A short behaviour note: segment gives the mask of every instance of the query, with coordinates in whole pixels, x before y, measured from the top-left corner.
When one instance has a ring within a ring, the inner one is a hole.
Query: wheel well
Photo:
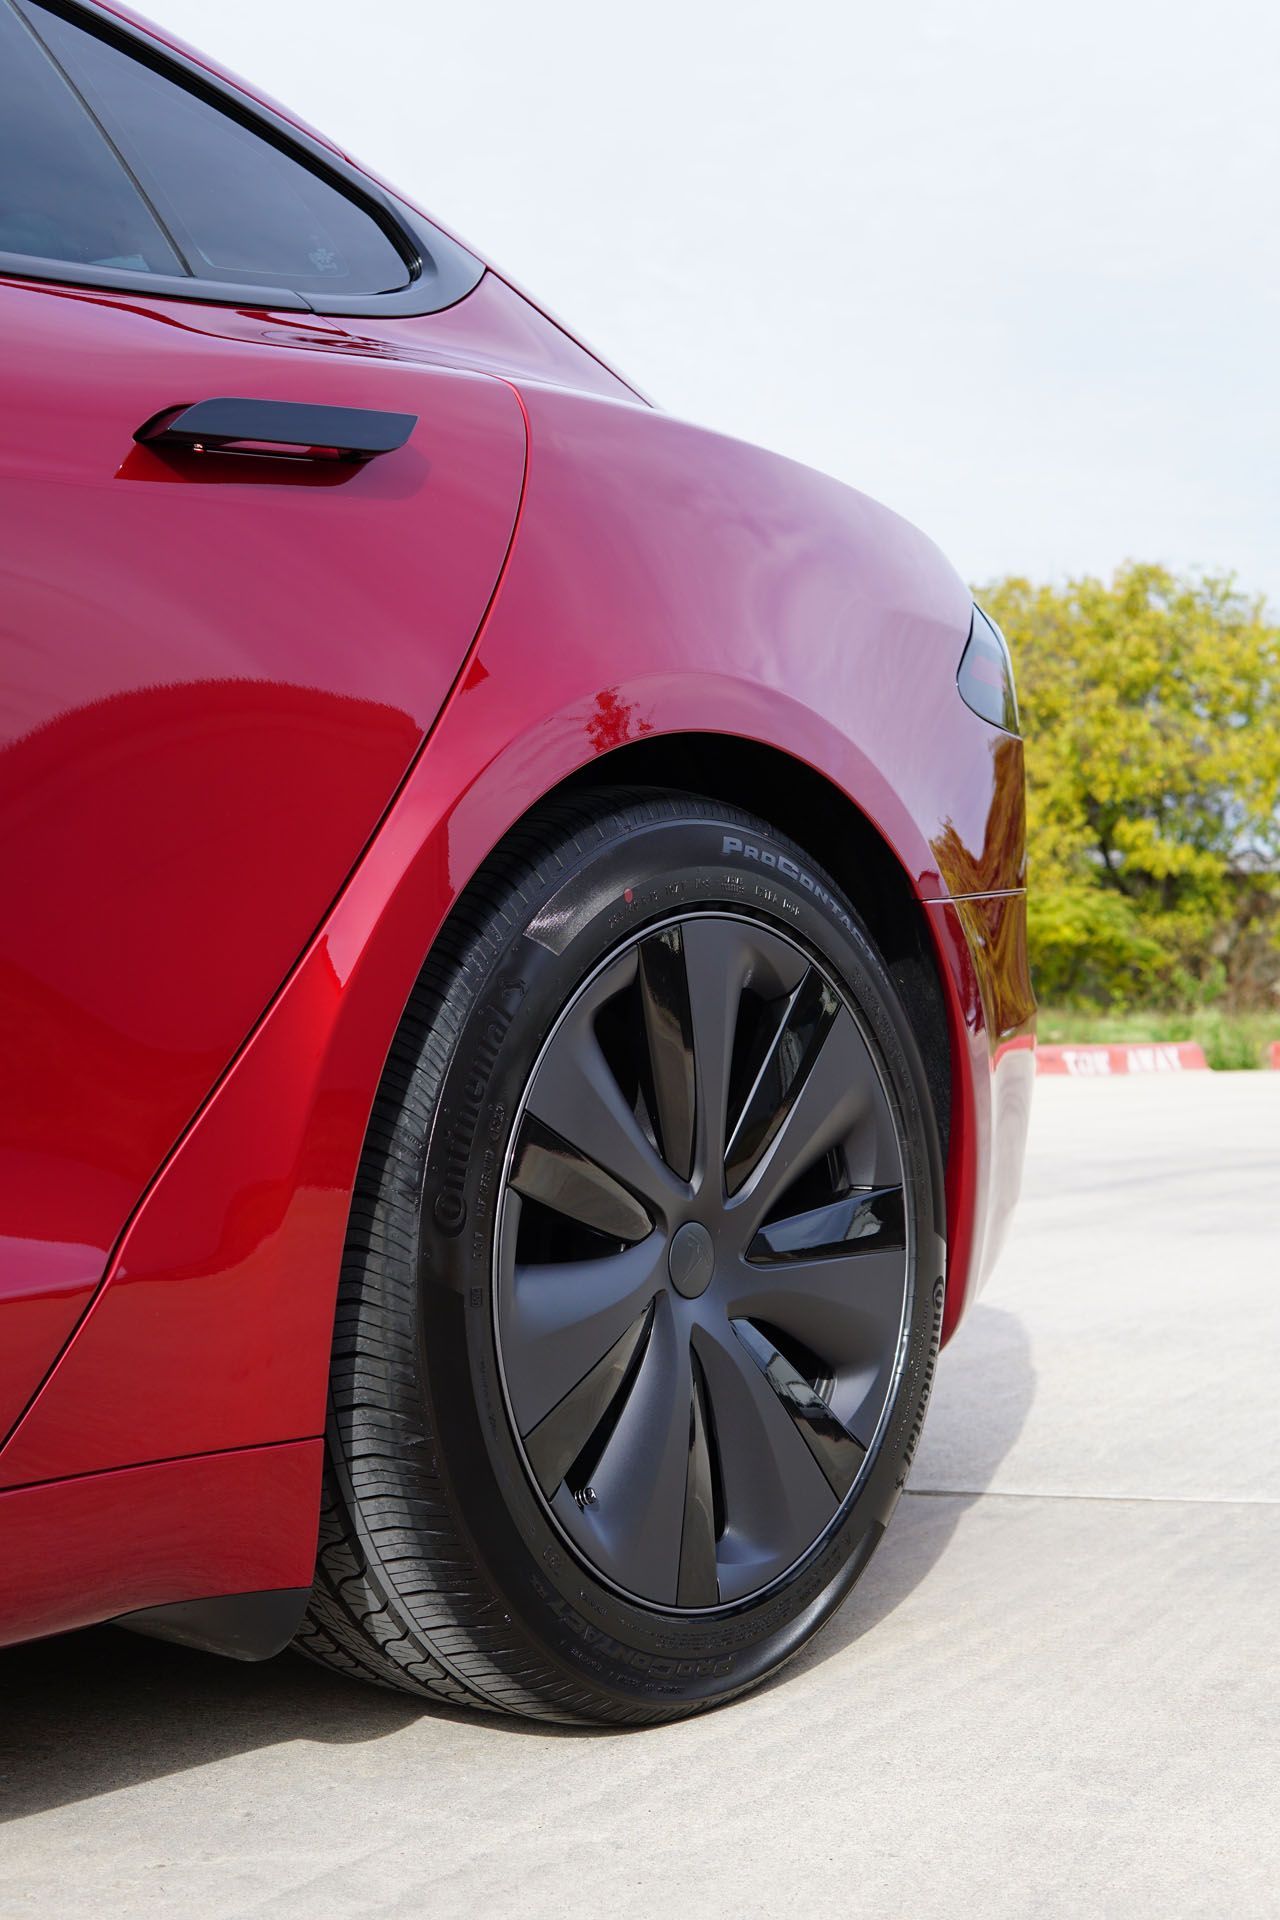
[[[901,995],[919,1045],[940,1134],[944,1163],[948,1152],[952,1101],[952,1058],[943,991],[921,907],[900,864],[866,816],[825,777],[780,750],[732,736],[692,733],[642,739],[609,751],[565,781],[559,792],[587,786],[640,784],[673,787],[757,811],[811,853],[839,884],[866,924]]]

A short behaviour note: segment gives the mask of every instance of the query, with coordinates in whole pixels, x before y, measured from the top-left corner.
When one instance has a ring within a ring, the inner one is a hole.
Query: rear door
[[[383,358],[376,341],[379,300],[421,305],[422,263],[344,173],[229,103],[76,8],[0,3],[0,1439],[9,1431],[71,1332],[146,1185],[280,984],[362,852],[447,694],[481,621],[508,550],[523,480],[524,433],[518,401],[500,381]],[[253,454],[134,437],[202,401],[246,401]],[[344,409],[347,440],[404,439],[365,461],[328,457],[311,436],[341,438],[326,415],[302,443],[279,444],[279,404]],[[366,310],[361,345],[322,316]]]

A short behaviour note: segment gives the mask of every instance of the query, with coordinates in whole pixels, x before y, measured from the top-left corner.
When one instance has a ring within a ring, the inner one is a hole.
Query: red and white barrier
[[[1115,1075],[1180,1073],[1191,1070],[1207,1070],[1207,1061],[1203,1049],[1197,1042],[1176,1043],[1140,1043],[1122,1044],[1040,1045],[1036,1053],[1037,1072],[1082,1077],[1105,1077]],[[1273,1065],[1277,1064],[1275,1054],[1280,1051],[1279,1042],[1273,1050]]]
[[[1269,1051],[1269,1067],[1274,1070],[1280,1070],[1280,1039],[1271,1043]]]

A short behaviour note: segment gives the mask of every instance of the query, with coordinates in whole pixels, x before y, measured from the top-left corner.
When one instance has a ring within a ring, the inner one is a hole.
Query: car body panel
[[[511,388],[489,378],[361,354],[319,355],[298,318],[0,283],[0,507],[6,686],[0,733],[0,993],[0,1313],[0,1433],[8,1430],[76,1320],[138,1198],[340,890],[431,724],[479,625],[509,544],[523,481],[526,434]],[[408,446],[366,465],[177,455],[133,443],[133,430],[165,407],[225,393],[416,412],[420,423]]]
[[[288,1440],[321,1431],[335,1290],[349,1196],[377,1077],[424,955],[457,894],[513,823],[549,789],[631,741],[669,734],[722,733],[765,742],[822,773],[872,819],[924,899],[946,890],[937,853],[1007,882],[1022,857],[1011,844],[1002,870],[988,830],[1008,755],[955,695],[955,669],[967,632],[969,596],[938,552],[907,524],[831,481],[655,413],[529,384],[530,477],[510,560],[470,663],[381,830],[269,1014],[148,1195],[84,1324],[0,1460],[4,1484],[121,1467],[152,1456]],[[746,851],[730,859],[748,892],[769,885]],[[980,1010],[964,937],[948,959]],[[953,1324],[965,1299],[966,1279],[953,1267]],[[914,689],[909,708],[899,697],[903,672]],[[767,815],[769,794],[741,796]]]
[[[953,1057],[953,1109],[947,1173],[948,1279],[943,1328],[943,1341],[949,1340],[998,1259],[1019,1193],[1035,1070],[1034,1045],[1035,1007],[1027,959],[1025,894],[1018,892],[932,903],[926,908],[946,990]]]
[[[366,319],[315,318],[329,330],[324,344],[330,351],[369,353],[404,363],[467,368],[526,383],[532,381],[641,404],[639,396],[589,351],[547,319],[495,272],[489,269],[466,300],[431,315],[381,319],[375,325]]]
[[[0,1645],[65,1631],[149,1607],[219,1595],[308,1586],[311,1578],[318,1521],[321,1443],[315,1440],[294,1445],[225,1452],[0,1493]]]

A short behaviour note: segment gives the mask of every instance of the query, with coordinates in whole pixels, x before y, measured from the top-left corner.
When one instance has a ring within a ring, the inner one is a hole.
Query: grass
[[[1145,1009],[1104,1013],[1041,1007],[1037,1024],[1040,1041],[1050,1044],[1198,1041],[1203,1047],[1209,1067],[1220,1070],[1258,1069],[1268,1064],[1270,1042],[1280,1039],[1280,1009],[1273,1013],[1232,1014],[1213,1009],[1188,1012]]]

